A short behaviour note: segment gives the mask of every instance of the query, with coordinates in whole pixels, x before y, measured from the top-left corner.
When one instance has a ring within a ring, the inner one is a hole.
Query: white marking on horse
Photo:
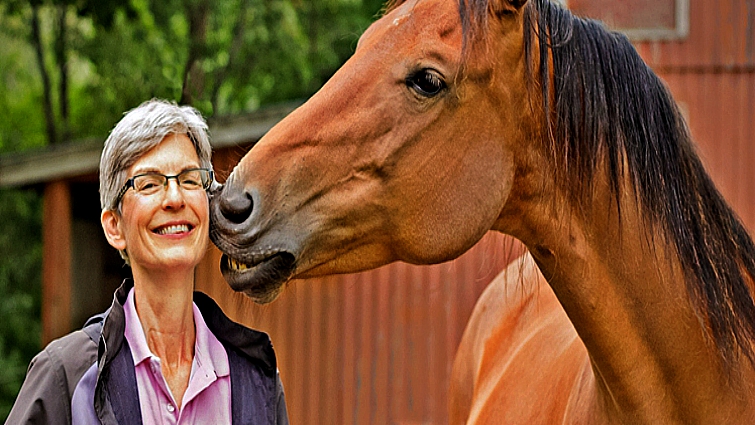
[[[399,25],[411,15],[409,14],[405,14],[394,19],[392,23],[394,26],[398,26]]]

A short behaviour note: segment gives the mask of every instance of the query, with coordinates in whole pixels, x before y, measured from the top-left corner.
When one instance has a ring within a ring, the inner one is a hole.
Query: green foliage
[[[6,417],[10,409],[23,380],[29,362],[39,349],[40,333],[40,319],[41,255],[42,251],[41,234],[41,206],[40,197],[32,190],[0,190],[0,262],[0,343],[0,418]]]
[[[307,97],[316,91],[353,52],[359,36],[375,18],[382,5],[381,0],[326,0],[314,1],[292,0],[128,0],[55,0],[41,1],[0,0],[0,41],[7,47],[0,54],[0,105],[11,112],[10,119],[0,123],[0,152],[45,145],[45,116],[41,109],[46,95],[53,106],[51,119],[60,139],[75,140],[104,136],[125,111],[152,97],[161,97],[192,104],[208,116],[233,114],[288,100]],[[39,65],[30,23],[36,9],[40,23],[40,48],[44,58],[43,69]],[[52,86],[50,93],[43,93],[42,72],[48,75]],[[56,49],[59,42],[65,47],[60,54]]]
[[[137,24],[128,20],[125,13],[117,12],[109,29],[93,26],[90,34],[81,37],[80,55],[87,59],[86,65],[92,76],[72,93],[72,102],[76,109],[71,126],[79,138],[105,135],[125,111],[152,97],[178,100],[180,96],[182,51],[171,29],[156,29],[148,12],[138,13]]]
[[[45,145],[44,130],[44,120],[39,110],[41,91],[41,84],[33,67],[29,67],[28,63],[33,63],[33,52],[25,41],[27,30],[22,19],[2,13],[4,7],[0,3],[0,43],[3,47],[0,51],[0,110],[3,116],[0,120],[0,153]]]
[[[93,137],[103,140],[124,112],[155,96],[192,104],[208,116],[245,112],[279,102],[308,97],[316,91],[353,52],[359,36],[376,17],[384,0],[0,0],[0,154],[43,147],[57,141],[69,142]],[[3,188],[0,192],[0,419],[4,418],[12,404],[31,357],[40,349],[41,196],[33,190]],[[32,30],[34,18],[40,31]]]

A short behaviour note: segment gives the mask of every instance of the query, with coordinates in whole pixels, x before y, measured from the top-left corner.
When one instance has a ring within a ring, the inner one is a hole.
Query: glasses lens
[[[166,177],[163,175],[155,173],[156,174],[147,174],[141,175],[134,177],[134,187],[135,191],[145,195],[154,194],[161,190],[165,185],[166,181]]]
[[[209,178],[209,174],[206,170],[198,169],[191,170],[187,170],[178,175],[178,180],[181,187],[185,189],[191,190],[202,189],[206,187],[208,183]]]

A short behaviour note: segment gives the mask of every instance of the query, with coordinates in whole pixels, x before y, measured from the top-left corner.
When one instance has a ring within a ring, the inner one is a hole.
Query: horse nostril
[[[252,195],[244,191],[240,191],[228,196],[222,196],[219,203],[220,205],[220,211],[224,217],[235,224],[239,224],[245,221],[252,214],[253,206]]]

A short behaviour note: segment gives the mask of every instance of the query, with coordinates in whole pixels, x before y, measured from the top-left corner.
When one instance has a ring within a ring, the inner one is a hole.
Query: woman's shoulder
[[[102,326],[102,319],[94,318],[89,320],[84,328],[70,333],[52,341],[39,353],[31,361],[24,381],[6,423],[62,423],[71,421],[71,400],[85,373],[96,365],[98,349],[99,336]]]
[[[9,416],[7,423],[55,423],[68,416],[70,422],[70,401],[75,389],[84,373],[96,362],[97,352],[97,346],[83,330],[78,330],[52,341],[39,353],[31,361],[24,381]]]
[[[83,374],[97,359],[98,347],[99,329],[92,329],[92,325],[70,333],[49,343],[32,361],[30,369],[35,366],[50,369],[62,369],[67,377],[75,379]]]

